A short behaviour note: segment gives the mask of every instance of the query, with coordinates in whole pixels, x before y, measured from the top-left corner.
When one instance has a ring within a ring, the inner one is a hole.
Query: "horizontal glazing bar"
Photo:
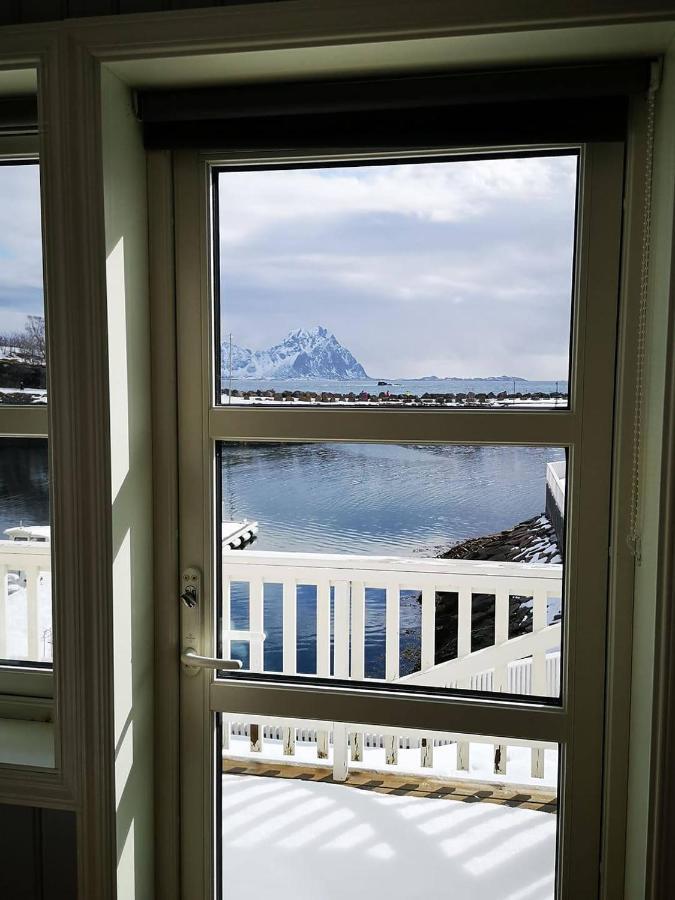
[[[569,715],[564,709],[535,704],[464,698],[416,697],[389,690],[357,689],[305,685],[299,686],[270,684],[232,679],[211,683],[209,701],[211,711],[297,719],[316,719],[424,731],[441,731],[500,736],[506,738],[562,743],[568,741],[570,729]]]
[[[362,441],[404,443],[408,442],[504,444],[562,446],[571,445],[578,436],[578,419],[575,413],[567,411],[516,412],[512,411],[487,412],[481,411],[384,410],[250,409],[221,407],[209,411],[209,436],[214,439],[242,441],[264,440],[287,441]]]
[[[0,406],[0,436],[9,437],[48,437],[48,410],[46,405],[42,406]]]

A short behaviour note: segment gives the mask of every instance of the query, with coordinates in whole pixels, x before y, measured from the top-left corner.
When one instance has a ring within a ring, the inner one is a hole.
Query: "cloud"
[[[0,168],[0,331],[19,329],[27,314],[43,314],[43,303],[42,247],[39,174],[37,165],[2,164]]]
[[[567,371],[575,200],[576,157],[559,156],[282,171],[224,172],[220,177],[220,232],[223,329],[238,342],[257,348],[271,345],[293,328],[321,324],[330,328],[371,373],[396,377],[489,375],[507,371],[533,378],[565,378]]]

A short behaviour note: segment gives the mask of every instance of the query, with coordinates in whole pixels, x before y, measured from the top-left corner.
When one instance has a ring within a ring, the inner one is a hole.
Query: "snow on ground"
[[[26,388],[22,389],[18,388],[9,388],[5,387],[0,389],[0,395],[14,395],[18,394],[30,399],[30,402],[34,404],[43,404],[47,402],[47,393],[46,389],[32,388]]]
[[[241,897],[253,893],[282,900],[363,900],[382,897],[391,900],[450,897],[454,900],[548,900],[554,896],[557,815],[495,804],[380,794],[335,784],[253,776],[222,775],[222,838],[223,896]]]
[[[25,579],[22,573],[9,572],[7,579],[8,588],[7,603],[7,658],[14,660],[26,660],[28,656],[28,635],[27,601]],[[51,661],[52,655],[51,630],[52,626],[51,572],[42,572],[40,576],[38,591],[38,613],[39,661]]]
[[[531,763],[531,752],[527,747],[513,746],[507,748],[507,770],[505,775],[494,774],[494,745],[486,743],[470,743],[470,771],[458,770],[456,766],[456,743],[434,747],[434,768],[423,768],[420,763],[420,749],[399,749],[398,765],[386,765],[385,760],[385,749],[377,747],[364,747],[363,762],[349,762],[350,771],[362,769],[395,774],[408,774],[423,777],[441,777],[456,780],[483,781],[488,783],[545,788],[556,788],[558,773],[558,754],[556,749],[545,749],[545,769],[543,778],[533,778],[530,773]],[[249,738],[242,735],[231,735],[229,749],[223,753],[229,759],[283,762],[287,764],[299,763],[303,765],[332,765],[332,744],[328,761],[317,761],[316,744],[304,741],[296,741],[296,751],[293,757],[283,756],[282,741],[264,738],[262,752],[251,753]]]

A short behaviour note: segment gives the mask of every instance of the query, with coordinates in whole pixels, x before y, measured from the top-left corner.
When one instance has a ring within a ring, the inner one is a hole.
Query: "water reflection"
[[[3,438],[0,442],[0,539],[7,539],[4,530],[21,524],[27,525],[49,525],[49,491],[47,439]]]
[[[546,462],[565,458],[563,450],[552,448],[420,445],[344,444],[222,444],[222,520],[256,519],[261,525],[255,549],[296,552],[344,552],[360,554],[407,555],[423,551],[434,556],[437,549],[468,538],[483,536],[512,526],[544,511]]]

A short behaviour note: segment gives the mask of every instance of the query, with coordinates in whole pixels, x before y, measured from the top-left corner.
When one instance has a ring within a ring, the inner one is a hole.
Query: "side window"
[[[0,687],[8,669],[22,669],[29,679],[31,670],[51,669],[53,657],[50,502],[47,426],[47,374],[45,306],[43,283],[40,170],[37,158],[4,158],[0,154]],[[30,688],[22,689],[22,693],[31,693]]]

